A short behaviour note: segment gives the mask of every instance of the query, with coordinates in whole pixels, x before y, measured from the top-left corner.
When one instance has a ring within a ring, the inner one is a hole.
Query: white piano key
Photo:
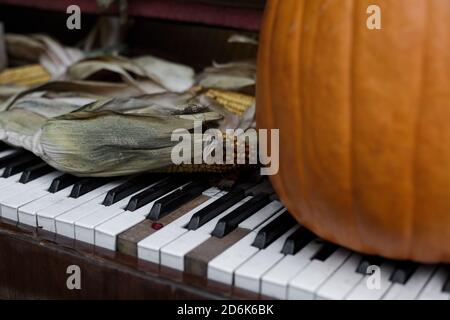
[[[101,247],[111,250],[116,251],[116,239],[117,235],[132,227],[145,220],[145,216],[142,215],[135,212],[123,211],[123,212],[106,222],[100,225],[95,228],[95,245]]]
[[[275,200],[270,203],[254,214],[245,220],[241,222],[237,227],[250,230],[254,230],[256,228],[268,219],[275,213],[283,208],[283,207],[280,201]]]
[[[420,292],[427,282],[431,277],[435,268],[435,265],[420,265],[415,272],[411,275],[410,279],[405,283],[407,284],[394,283],[386,293],[383,298],[383,300],[413,300],[417,298]]]
[[[57,232],[56,227],[56,218],[65,213],[75,208],[79,208],[85,204],[93,199],[99,199],[100,203],[103,201],[106,192],[123,182],[124,181],[117,181],[110,183],[106,184],[87,193],[78,198],[66,198],[64,201],[56,203],[46,208],[41,210],[36,213],[37,216],[38,226],[52,232]],[[85,206],[81,212],[83,216],[91,213],[93,211],[88,211]],[[99,209],[96,206],[95,209]]]
[[[160,263],[160,249],[182,235],[189,231],[185,228],[184,228],[194,214],[215,201],[227,193],[228,192],[221,191],[210,199],[190,211],[166,226],[142,240],[137,244],[138,250],[138,258],[158,264]]]
[[[0,208],[2,217],[10,219],[18,222],[17,206],[24,202],[26,203],[36,199],[36,197],[41,197],[46,194],[45,187],[52,179],[57,176],[57,172],[53,172],[39,178],[28,183],[24,184],[18,182],[14,184],[7,187],[1,189],[0,194],[0,201],[1,203]]]
[[[19,208],[25,205],[36,201],[44,197],[52,194],[48,192],[48,187],[50,184],[49,180],[56,174],[54,173],[41,177],[44,178],[38,182],[40,186],[27,191],[25,194],[20,193],[2,201],[1,206],[2,215],[7,218],[15,221],[19,221]],[[32,224],[35,225],[36,223]]]
[[[213,197],[214,196],[220,192],[222,191],[218,188],[216,187],[212,187],[202,192],[202,194],[209,197]]]
[[[252,244],[258,231],[282,214],[287,209],[283,209],[275,214],[269,219],[242,239],[209,262],[207,271],[209,279],[226,284],[233,285],[234,276],[234,271],[241,265],[260,250],[256,247],[252,246]]]
[[[53,178],[57,176],[57,172],[53,172],[30,182],[25,184],[18,182],[20,178],[21,173],[12,177],[16,177],[15,178],[13,183],[9,185],[1,187],[0,197],[0,201],[3,201],[19,193],[23,195],[29,190],[37,188],[42,188],[42,184],[46,183]]]
[[[289,282],[288,289],[288,299],[303,300],[303,299],[307,300],[314,299],[315,293],[326,280],[329,277],[343,264],[350,254],[350,252],[343,248],[339,248],[329,257],[324,261],[316,260],[312,260],[311,263]]]
[[[98,205],[100,208],[87,215],[80,219],[75,222],[75,239],[95,245],[95,228],[101,224],[115,217],[123,212],[131,197],[142,190],[138,190],[138,191],[127,197],[121,200],[110,206]]]
[[[288,282],[294,277],[310,263],[312,256],[322,247],[323,241],[313,240],[302,249],[294,255],[287,255],[262,277],[261,288],[261,293],[266,296],[281,299],[287,299]]]
[[[394,264],[391,262],[386,262],[381,264],[379,269],[379,273],[375,274],[369,275],[364,276],[360,281],[351,291],[345,298],[347,300],[378,300],[382,298],[384,294],[388,291],[392,284],[389,279],[394,269]],[[378,282],[378,287],[373,285],[376,285]]]
[[[159,250],[161,246],[172,241],[187,232],[187,229],[186,229],[177,225],[168,224],[170,225],[164,227],[138,243],[138,256],[140,259],[159,264],[160,260],[160,252]]]
[[[362,258],[360,254],[353,253],[345,262],[319,289],[316,294],[316,299],[343,300],[346,295],[359,283],[364,276],[356,271],[360,262]]]
[[[131,195],[108,207],[102,206],[102,208],[86,216],[75,222],[75,238],[81,241],[93,244],[95,244],[95,228],[103,223],[104,223],[124,212],[124,210],[130,199],[136,194],[140,193],[144,189],[140,189]],[[103,241],[105,239],[102,237]]]
[[[442,290],[445,283],[449,275],[446,267],[440,266],[433,275],[432,277],[420,293],[418,297],[419,300],[450,300],[450,293],[446,292]]]
[[[125,211],[121,213],[115,217],[101,224],[95,228],[95,245],[101,247],[111,250],[116,250],[116,244],[117,236],[128,229],[143,221],[149,213],[154,203],[161,198],[171,194],[182,187],[181,185],[180,187],[173,190],[167,193],[144,206],[132,212],[130,211]],[[221,190],[215,188],[217,194]],[[209,189],[205,191],[213,191]]]
[[[184,271],[184,256],[189,252],[210,238],[210,234],[219,220],[251,199],[253,197],[246,197],[205,224],[196,230],[189,231],[160,249],[160,263],[165,266],[182,271]]]
[[[278,262],[285,256],[281,251],[285,241],[299,226],[298,225],[293,227],[266,248],[261,250],[235,270],[234,277],[234,286],[258,293],[260,293],[261,288],[260,287],[262,277],[267,272]]]
[[[19,183],[20,178],[22,173],[17,173],[19,174],[16,174],[7,178],[0,177],[0,189],[2,189],[11,185],[16,184],[14,183]]]
[[[56,193],[51,193],[43,197],[38,199],[19,207],[18,212],[18,218],[20,223],[25,224],[36,227],[37,225],[37,220],[36,216],[37,212],[48,207],[57,203],[65,200],[70,194],[72,188],[66,188]]]

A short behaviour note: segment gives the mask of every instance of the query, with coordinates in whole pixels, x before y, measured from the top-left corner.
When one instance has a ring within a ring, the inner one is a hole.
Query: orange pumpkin
[[[298,221],[322,237],[357,251],[393,258],[430,262],[450,262],[450,28],[450,0],[273,0],[268,2],[261,34],[258,62],[257,119],[258,128],[280,128],[280,172],[271,179],[281,199]],[[381,7],[381,30],[369,30],[367,24],[369,4]]]

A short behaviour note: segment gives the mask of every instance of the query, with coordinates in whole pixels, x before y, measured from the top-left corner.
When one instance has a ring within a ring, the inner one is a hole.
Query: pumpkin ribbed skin
[[[358,251],[400,259],[410,259],[423,262],[450,262],[450,35],[448,22],[450,18],[450,0],[274,0],[268,1],[261,35],[258,61],[257,122],[259,128],[280,128],[280,172],[271,179],[282,201],[297,220],[325,239]],[[380,5],[382,12],[382,30],[370,30],[366,27],[367,7],[373,4]]]

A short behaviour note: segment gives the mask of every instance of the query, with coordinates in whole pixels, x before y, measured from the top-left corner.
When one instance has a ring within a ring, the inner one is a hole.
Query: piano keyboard
[[[201,178],[185,175],[145,174],[127,178],[79,178],[56,171],[35,156],[21,150],[15,150],[0,144],[0,209],[1,217],[114,251],[118,251],[150,262],[270,297],[281,299],[450,299],[450,267],[443,265],[424,265],[411,262],[386,260],[379,257],[364,256],[320,239],[296,222],[272,193],[267,183],[255,184],[239,184],[225,191]],[[368,285],[376,276],[367,273],[368,267],[379,267],[379,284],[374,288]]]

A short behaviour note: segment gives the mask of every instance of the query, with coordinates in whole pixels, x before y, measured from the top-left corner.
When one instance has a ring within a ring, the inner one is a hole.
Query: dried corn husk
[[[84,55],[80,50],[73,48],[63,46],[58,42],[48,36],[39,34],[29,35],[7,34],[6,37],[6,46],[8,55],[10,59],[34,63],[39,62],[51,75],[54,80],[64,74],[67,68],[75,62],[81,59]]]
[[[171,151],[176,142],[172,142],[170,138],[173,130],[183,128],[189,130],[193,129],[194,120],[206,122],[220,120],[220,114],[210,112],[188,115],[175,115],[167,116],[119,114],[110,111],[86,112],[81,111],[47,121],[38,134],[41,148],[40,156],[51,165],[60,170],[82,176],[117,176],[157,169],[165,167],[171,164]],[[195,142],[193,143],[202,143],[201,139]]]
[[[171,141],[172,132],[176,129],[192,130],[196,119],[203,122],[205,127],[210,123],[215,123],[223,117],[220,113],[209,111],[206,106],[191,104],[196,98],[194,93],[175,94],[171,93],[138,96],[133,98],[94,99],[89,94],[85,97],[74,97],[70,94],[51,91],[35,91],[29,90],[28,94],[18,95],[0,115],[0,139],[14,145],[23,147],[35,153],[51,165],[60,170],[82,176],[110,176],[123,175],[166,167],[171,164],[171,151],[176,142]],[[41,87],[45,88],[58,88],[55,83]],[[195,139],[194,144],[202,143],[201,138]]]
[[[192,68],[182,65],[169,62],[165,60],[150,56],[144,56],[133,59],[127,59],[123,57],[115,56],[101,56],[99,57],[85,59],[74,64],[68,69],[64,79],[69,80],[86,80],[100,73],[110,73],[119,75],[123,82],[137,89],[142,93],[146,93],[150,94],[168,91],[177,92],[182,92],[188,90],[194,83],[194,72]]]
[[[14,146],[22,147],[35,153],[39,143],[36,139],[35,135],[42,127],[48,119],[62,115],[76,110],[80,108],[83,104],[65,101],[61,99],[50,99],[43,97],[32,96],[19,99],[16,102],[8,111],[0,112],[0,139]],[[92,101],[86,100],[85,103],[91,103]]]
[[[256,63],[253,61],[243,61],[239,62],[234,62],[223,64],[219,64],[214,62],[212,67],[208,67],[196,78],[199,85],[205,88],[219,88],[229,90],[238,90],[242,88],[255,85],[256,81]]]
[[[245,44],[258,45],[258,40],[254,37],[242,34],[233,34],[233,35],[229,37],[228,42],[231,43],[240,43]]]

